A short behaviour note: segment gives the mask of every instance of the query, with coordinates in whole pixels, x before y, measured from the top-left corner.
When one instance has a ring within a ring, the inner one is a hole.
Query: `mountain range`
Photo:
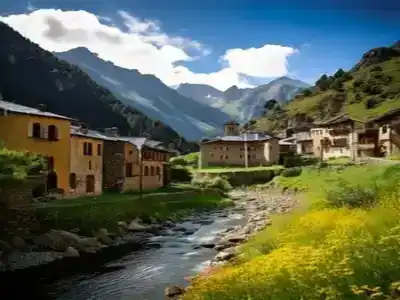
[[[50,53],[27,39],[7,25],[0,22],[0,92],[4,100],[33,107],[44,103],[49,111],[70,116],[85,122],[93,129],[116,126],[123,134],[142,135],[181,147],[183,142],[189,145],[187,141],[195,141],[203,137],[221,134],[224,123],[232,119],[242,124],[264,112],[264,103],[272,98],[283,104],[309,85],[286,77],[279,78],[267,84],[252,88],[243,89],[233,86],[225,91],[220,91],[210,86],[198,84],[182,84],[175,88],[169,87],[155,76],[119,67],[108,61],[103,60],[87,49],[81,47],[58,53]]]
[[[281,77],[266,84],[253,88],[240,89],[235,85],[223,92],[207,85],[195,84],[182,84],[178,87],[177,91],[185,96],[196,100],[201,103],[205,103],[226,113],[240,123],[244,123],[255,117],[260,117],[263,112],[266,101],[274,99],[282,105],[292,99],[303,90],[310,87],[307,83],[286,77]]]

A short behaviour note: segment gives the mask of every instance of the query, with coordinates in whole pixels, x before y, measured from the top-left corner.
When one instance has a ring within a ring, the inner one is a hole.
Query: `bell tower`
[[[234,121],[230,121],[224,124],[224,135],[227,136],[237,136],[240,134],[239,129],[240,124]]]

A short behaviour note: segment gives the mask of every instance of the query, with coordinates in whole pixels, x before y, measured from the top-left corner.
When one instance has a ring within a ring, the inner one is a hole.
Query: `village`
[[[315,122],[306,122],[302,120],[296,120],[283,131],[275,134],[251,130],[243,131],[238,123],[232,121],[225,124],[224,136],[202,141],[199,159],[199,168],[214,166],[228,166],[247,167],[268,166],[282,164],[284,157],[296,154],[315,157],[323,161],[338,158],[348,158],[354,161],[371,158],[389,158],[400,151],[400,109],[390,111],[379,117],[363,121],[353,118],[345,112],[327,120]]]
[[[37,108],[31,108],[0,100],[0,138],[7,149],[18,151],[25,151],[45,156],[47,163],[46,178],[32,192],[32,197],[42,197],[45,191],[64,198],[91,195],[101,195],[104,190],[126,191],[146,189],[156,189],[168,184],[168,178],[166,168],[169,157],[173,152],[163,147],[161,142],[151,140],[144,138],[126,137],[118,135],[118,128],[105,128],[102,132],[89,129],[86,124],[65,116],[58,115],[47,111],[41,105]]]

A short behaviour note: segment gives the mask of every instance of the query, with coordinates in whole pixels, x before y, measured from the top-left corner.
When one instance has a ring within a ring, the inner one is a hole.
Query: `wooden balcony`
[[[346,135],[346,136],[351,132],[351,128],[349,127],[336,127],[334,128],[330,128],[329,130],[329,134],[332,136],[342,136]]]

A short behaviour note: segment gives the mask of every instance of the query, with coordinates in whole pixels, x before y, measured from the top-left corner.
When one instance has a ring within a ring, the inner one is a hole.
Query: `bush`
[[[183,156],[175,156],[177,157],[173,157],[170,159],[170,163],[175,166],[186,166],[188,164],[186,160],[185,160]]]
[[[296,177],[300,175],[302,171],[302,168],[300,167],[291,167],[293,168],[289,168],[282,171],[281,176],[286,177]]]
[[[327,191],[326,196],[326,200],[329,206],[336,207],[347,207],[352,208],[365,207],[369,207],[377,203],[378,190],[376,184],[369,186],[356,185],[352,185],[342,180],[340,180],[335,183],[333,187]]]
[[[190,182],[192,179],[192,175],[190,171],[186,168],[182,167],[174,167],[170,169],[171,182]]]
[[[283,165],[286,168],[290,168],[300,166],[302,165],[302,160],[301,156],[295,155],[293,156],[288,156],[284,158]]]
[[[215,188],[223,191],[227,191],[231,189],[232,189],[232,187],[228,181],[220,176],[208,177],[210,176],[204,176],[200,174],[196,174],[198,175],[194,176],[191,182],[194,185],[203,188]]]
[[[193,152],[195,153],[190,153],[186,155],[179,156],[173,157],[170,159],[170,163],[173,165],[178,166],[190,166],[195,167],[198,165],[199,153],[197,152]]]

